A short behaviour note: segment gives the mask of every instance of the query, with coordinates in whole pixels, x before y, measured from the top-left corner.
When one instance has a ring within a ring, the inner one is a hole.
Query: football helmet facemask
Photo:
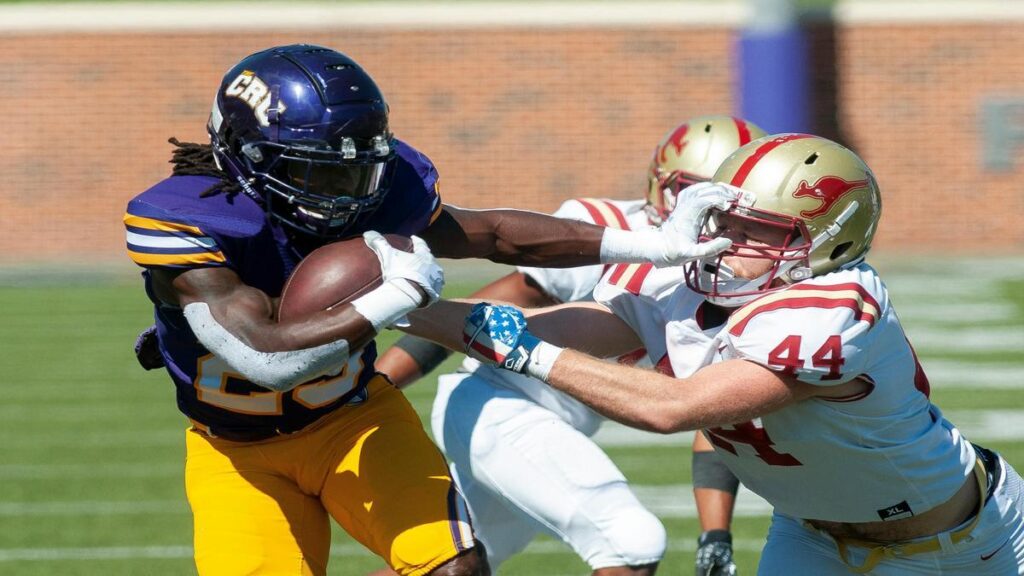
[[[660,225],[673,210],[678,192],[689,185],[710,180],[721,162],[736,149],[766,134],[762,129],[752,123],[727,115],[708,115],[689,119],[670,131],[656,147],[649,168],[646,211],[651,224]]]
[[[334,50],[312,45],[288,45],[259,52],[240,61],[224,77],[216,96],[208,126],[217,165],[232,176],[247,194],[259,200],[272,218],[298,231],[327,240],[343,238],[354,223],[371,215],[380,205],[389,188],[394,166],[395,142],[388,128],[388,106],[373,79],[352,59]]]
[[[881,199],[876,179],[866,164],[850,150],[830,140],[805,134],[780,134],[759,139],[737,150],[724,161],[713,177],[715,182],[734,188],[738,196],[727,210],[711,209],[705,218],[700,235],[702,241],[724,235],[733,239],[733,245],[720,255],[687,263],[685,276],[688,286],[718,305],[737,306],[798,281],[853,267],[862,262],[870,247],[881,212]],[[747,258],[746,262],[758,262],[750,268],[765,271],[754,278],[743,277],[723,260],[732,256]]]

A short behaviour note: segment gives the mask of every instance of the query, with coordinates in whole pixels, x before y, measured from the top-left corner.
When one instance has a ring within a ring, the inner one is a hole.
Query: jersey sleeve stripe
[[[130,247],[127,251],[130,258],[137,264],[141,266],[159,266],[180,267],[223,264],[227,259],[220,251],[214,252],[205,251],[193,253],[187,253],[177,252],[168,254],[164,253],[143,252],[134,250]]]
[[[433,224],[441,214],[443,210],[444,205],[440,197],[438,190],[438,184],[435,180],[434,188],[437,195],[434,200],[436,206],[433,211],[429,219],[429,224]]]
[[[801,290],[789,290],[764,297],[739,310],[730,317],[727,326],[728,333],[739,337],[753,318],[759,314],[784,309],[819,308],[824,309],[847,308],[853,311],[855,319],[873,325],[878,319],[880,311],[873,298],[866,299],[856,290],[847,288],[836,290],[837,286],[831,286],[821,290],[812,290],[816,287],[807,287]]]
[[[649,263],[645,263],[640,265],[632,274],[625,286],[626,290],[635,295],[639,295],[643,283],[647,276],[653,268],[653,264]]]
[[[594,223],[599,226],[608,227],[608,219],[606,219],[604,214],[595,204],[593,200],[584,198],[580,198],[576,200],[586,209]]]
[[[646,277],[654,267],[649,263],[634,263],[632,264],[617,264],[615,269],[609,277],[607,281],[609,284],[617,286],[626,290],[633,294],[638,295]]]
[[[612,272],[608,279],[608,283],[614,285],[619,285],[619,282],[629,267],[635,265],[631,264],[619,263],[621,264],[615,264]]]
[[[124,217],[124,224],[128,227],[141,228],[139,229],[169,232],[184,232],[199,236],[204,236],[204,233],[197,227],[184,224],[135,215],[128,212]]]
[[[610,226],[616,228],[629,231],[630,227],[624,213],[616,206],[610,202],[604,201],[598,201],[598,204],[610,213],[612,217],[609,221],[611,222]]]
[[[216,251],[217,247],[216,242],[210,237],[199,237],[168,235],[156,235],[140,234],[129,230],[126,235],[129,246],[135,246],[141,248],[168,249],[178,248],[182,250],[193,250],[198,249],[210,251]]]

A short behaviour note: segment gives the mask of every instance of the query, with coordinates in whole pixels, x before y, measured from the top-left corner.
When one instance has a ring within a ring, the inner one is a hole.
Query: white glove
[[[731,239],[718,238],[702,243],[697,242],[706,212],[713,207],[725,210],[739,195],[734,189],[714,183],[702,182],[690,186],[680,191],[673,210],[666,222],[656,230],[627,231],[606,229],[602,240],[601,257],[603,262],[651,262],[660,267],[676,266],[720,253],[731,246]]]
[[[425,241],[416,236],[412,236],[413,252],[409,253],[393,247],[383,235],[373,231],[367,231],[363,236],[368,247],[375,252],[380,262],[383,282],[387,283],[397,279],[404,279],[421,289],[426,294],[426,300],[418,303],[422,307],[435,302],[439,299],[444,283],[443,271],[437,263]]]
[[[382,285],[352,302],[357,311],[369,321],[376,330],[396,325],[406,325],[405,315],[416,308],[426,306],[438,300],[444,284],[443,271],[436,262],[425,241],[412,235],[413,252],[409,253],[395,248],[379,233],[370,231],[363,234],[365,243],[377,256],[381,264]]]

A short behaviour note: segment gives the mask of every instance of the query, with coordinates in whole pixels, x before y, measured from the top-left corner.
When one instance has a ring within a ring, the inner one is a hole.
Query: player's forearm
[[[640,429],[662,433],[669,433],[686,429],[687,422],[679,406],[678,380],[651,370],[629,367],[606,362],[573,350],[562,351],[554,363],[547,377],[548,384],[579,399],[599,413],[611,419]]]
[[[416,310],[408,314],[409,325],[399,327],[403,332],[435,342],[453,351],[460,352],[464,351],[463,334],[464,319],[471,309],[474,303],[448,300],[443,299],[428,307]]]
[[[446,206],[443,213],[423,235],[436,256],[451,258],[485,258],[496,262],[517,265],[556,267],[572,267],[599,263],[604,228],[578,221],[557,218],[541,213],[510,209],[472,210]]]

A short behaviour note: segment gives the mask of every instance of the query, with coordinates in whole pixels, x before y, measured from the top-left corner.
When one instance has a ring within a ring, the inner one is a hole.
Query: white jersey
[[[683,285],[670,296],[652,297],[646,286],[636,296],[602,283],[594,295],[632,325],[644,341],[652,358],[663,348],[675,375],[686,376],[705,364],[721,359],[746,359],[817,386],[833,386],[860,378],[872,385],[869,391],[852,397],[804,400],[753,421],[704,431],[741,483],[768,500],[780,513],[799,518],[847,522],[867,522],[900,518],[924,512],[950,499],[971,473],[975,459],[974,450],[928,399],[929,385],[890,303],[885,286],[871,267],[863,266],[814,278],[751,302],[733,312],[722,327],[705,329],[700,324],[701,298]],[[642,318],[651,318],[645,325],[638,324]]]
[[[494,367],[481,365],[478,361],[467,357],[460,371],[471,372],[495,384],[518,390],[540,405],[554,412],[575,428],[588,435],[595,433],[603,419],[588,407],[572,397],[530,377]],[[644,210],[645,200],[626,201],[582,198],[565,201],[553,215],[560,218],[578,220],[603,226],[621,229],[638,229],[651,226]],[[594,265],[564,269],[521,267],[516,268],[532,279],[549,295],[562,302],[591,300],[594,288],[610,265]]]

